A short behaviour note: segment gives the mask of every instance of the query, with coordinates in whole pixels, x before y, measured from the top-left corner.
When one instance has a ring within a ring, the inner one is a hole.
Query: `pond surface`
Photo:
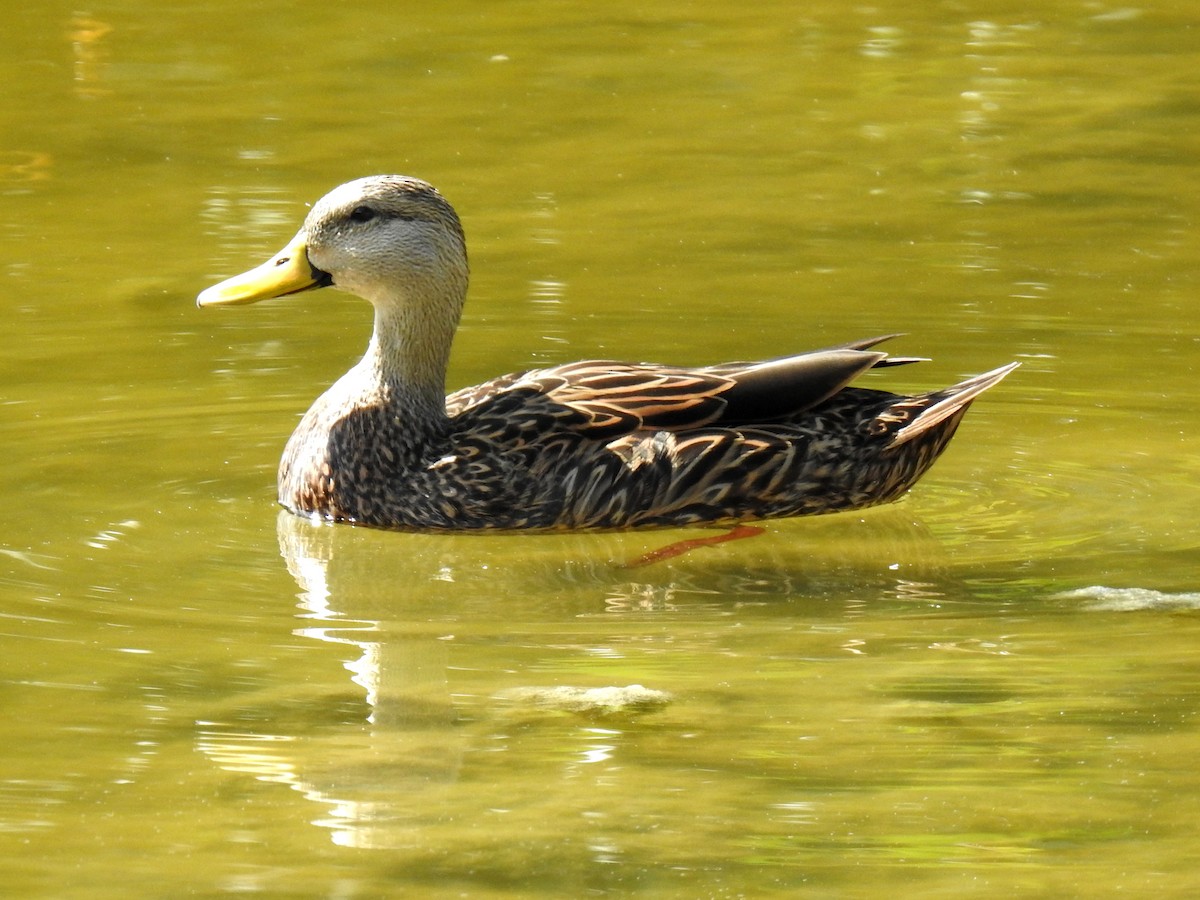
[[[54,2],[0,11],[6,100],[0,112],[0,280],[6,335],[0,405],[6,519],[0,543],[0,881],[14,897],[215,896],[774,896],[1194,894],[1200,887],[1200,458],[1195,388],[1200,352],[1200,12],[1187,2],[1122,7],[1101,2],[840,4],[448,4],[400,15],[394,5],[152,4],[129,0],[78,11]],[[298,415],[362,352],[371,318],[365,305],[329,290],[240,310],[197,311],[196,291],[264,259],[292,235],[310,202],[349,177],[391,170],[430,179],[456,204],[467,228],[475,280],[449,377],[454,388],[519,368],[598,356],[688,364],[775,355],[898,331],[892,350],[933,360],[865,379],[899,391],[932,388],[1017,359],[1023,367],[974,405],[949,452],[901,503],[863,513],[772,523],[764,534],[633,569],[629,560],[698,531],[581,536],[433,537],[315,526],[276,511],[274,467]],[[541,691],[638,686],[670,698],[625,709],[554,709]]]

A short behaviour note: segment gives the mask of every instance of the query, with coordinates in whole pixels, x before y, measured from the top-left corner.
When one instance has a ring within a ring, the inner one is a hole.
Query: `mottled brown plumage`
[[[882,337],[776,360],[691,369],[607,361],[587,361],[505,376],[444,396],[448,354],[466,294],[467,262],[462,228],[451,206],[427,183],[399,176],[377,176],[340,186],[316,204],[297,236],[274,260],[201,293],[200,306],[246,303],[331,284],[372,301],[376,325],[365,357],[312,405],[287,444],[279,472],[279,501],[292,512],[380,527],[419,530],[579,530],[728,523],[858,508],[891,501],[907,490],[943,451],[972,400],[1015,368],[1013,363],[943,390],[909,397],[849,386],[866,369],[915,362],[873,350]]]

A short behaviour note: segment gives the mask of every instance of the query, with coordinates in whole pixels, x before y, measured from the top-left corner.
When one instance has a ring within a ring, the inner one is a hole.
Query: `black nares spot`
[[[369,206],[364,205],[360,205],[352,209],[348,217],[350,221],[357,223],[364,223],[370,221],[375,218],[377,214],[375,210]]]

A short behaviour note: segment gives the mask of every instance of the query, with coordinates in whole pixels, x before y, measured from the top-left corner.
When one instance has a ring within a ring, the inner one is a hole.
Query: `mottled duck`
[[[278,502],[297,514],[376,527],[431,531],[615,529],[738,523],[861,508],[894,500],[915,483],[943,451],[971,402],[1016,367],[1010,364],[944,389],[908,397],[849,385],[868,369],[913,362],[874,349],[883,336],[769,361],[726,363],[698,368],[593,360],[510,374],[445,395],[448,356],[467,292],[468,264],[463,230],[452,206],[430,185],[413,177],[367,177],[338,187],[314,205],[297,235],[273,260],[201,292],[199,307],[245,304],[331,285],[372,302],[375,327],[364,357],[311,406],[286,445],[278,475]]]

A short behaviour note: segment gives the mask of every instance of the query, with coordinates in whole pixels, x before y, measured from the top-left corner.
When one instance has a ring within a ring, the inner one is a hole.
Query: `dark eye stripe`
[[[352,209],[347,216],[348,220],[355,223],[365,223],[381,217],[404,221],[414,221],[419,217],[401,213],[383,212],[366,205],[359,205]]]

